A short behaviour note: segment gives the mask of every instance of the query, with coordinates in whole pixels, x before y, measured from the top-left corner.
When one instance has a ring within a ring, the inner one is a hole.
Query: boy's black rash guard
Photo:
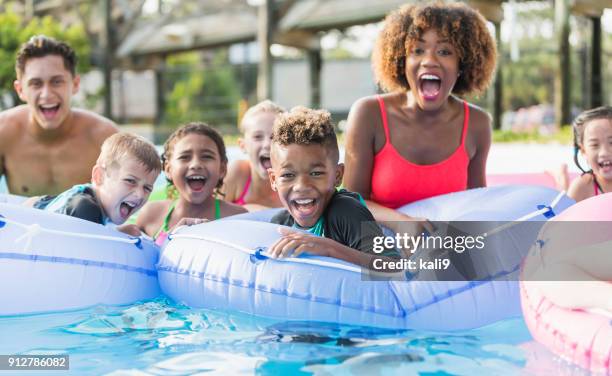
[[[384,236],[382,230],[375,221],[374,217],[365,205],[360,202],[358,194],[344,190],[340,190],[333,195],[327,207],[323,213],[324,221],[324,236],[353,249],[368,253],[373,253],[374,237],[380,236]],[[298,227],[294,219],[287,210],[282,210],[271,219],[272,223],[293,227]],[[379,255],[390,257],[399,257],[399,253],[394,249],[386,249]]]
[[[73,192],[67,191],[58,196],[44,196],[34,203],[33,207],[39,209],[53,211],[62,214],[64,214],[100,224],[105,224],[105,218],[104,213],[97,199],[93,190],[90,186],[83,185]],[[53,210],[47,206],[57,199],[65,199],[65,203],[58,202],[60,208]],[[65,198],[59,197],[65,194]]]

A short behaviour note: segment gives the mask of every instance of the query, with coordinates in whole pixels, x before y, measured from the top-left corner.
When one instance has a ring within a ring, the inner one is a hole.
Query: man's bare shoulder
[[[9,140],[14,139],[14,136],[21,132],[25,132],[25,125],[28,119],[29,113],[27,106],[22,105],[0,112],[0,139]]]
[[[100,115],[90,111],[82,109],[73,109],[73,120],[75,128],[86,132],[89,137],[99,143],[101,143],[108,137],[113,134],[118,132],[119,130],[114,122]]]

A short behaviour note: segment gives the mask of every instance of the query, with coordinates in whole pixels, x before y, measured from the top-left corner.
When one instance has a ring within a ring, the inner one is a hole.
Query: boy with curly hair
[[[271,152],[271,167],[268,171],[272,189],[277,192],[285,210],[272,217],[272,222],[304,231],[295,231],[285,228],[278,228],[282,236],[268,251],[272,258],[292,256],[296,257],[304,252],[341,259],[362,266],[371,266],[373,258],[372,249],[373,237],[383,235],[381,230],[358,194],[344,190],[335,190],[342,182],[344,166],[339,163],[339,150],[331,116],[328,111],[296,107],[289,112],[278,116],[274,124]],[[389,251],[382,255],[391,255]]]

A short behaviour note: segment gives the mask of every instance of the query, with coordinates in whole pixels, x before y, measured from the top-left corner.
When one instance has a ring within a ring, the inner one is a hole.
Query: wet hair
[[[221,160],[221,164],[227,164],[228,161],[226,152],[226,148],[222,137],[219,132],[207,124],[200,122],[191,122],[181,126],[171,134],[164,144],[164,150],[161,157],[162,163],[162,168],[165,168],[171,159],[175,144],[184,137],[190,134],[197,134],[205,136],[211,139],[216,144]],[[223,184],[223,178],[220,178],[215,190],[215,194],[219,195],[223,195],[220,189]],[[170,191],[173,186],[172,180],[168,177],[166,177],[169,187],[168,191],[170,196],[173,196]]]
[[[275,121],[272,141],[277,144],[285,146],[292,144],[303,145],[319,144],[325,147],[332,158],[337,163],[339,156],[338,144],[331,116],[329,112],[325,110],[315,110],[299,106],[293,108],[288,112],[279,115]]]
[[[486,25],[486,20],[479,12],[462,3],[427,3],[405,5],[387,16],[374,48],[372,56],[373,71],[377,82],[382,89],[388,92],[410,90],[405,71],[407,53],[423,34],[433,28],[457,50],[460,74],[452,91],[459,95],[483,92],[490,84],[496,64],[497,56],[496,44]]]
[[[20,79],[24,72],[27,61],[34,58],[39,58],[51,55],[55,55],[60,56],[63,60],[65,68],[75,77],[76,72],[77,58],[75,52],[68,44],[43,35],[37,35],[30,38],[28,42],[24,43],[17,54],[16,63],[16,74],[18,79]]]
[[[574,137],[574,162],[579,169],[584,173],[592,173],[592,169],[587,172],[580,164],[578,158],[579,150],[583,147],[584,137],[584,132],[587,124],[592,121],[602,119],[606,119],[612,122],[612,106],[604,106],[585,111],[576,117],[572,125]],[[593,174],[594,182],[602,193],[603,190]]]
[[[278,115],[287,111],[282,107],[270,100],[265,100],[251,107],[245,112],[239,125],[240,131],[244,133],[245,131],[244,123],[246,118],[262,113],[272,113]]]
[[[127,132],[118,132],[107,138],[102,145],[100,154],[96,163],[106,168],[114,168],[119,167],[123,159],[131,157],[143,164],[148,172],[160,172],[162,167],[160,158],[154,145],[143,137]]]

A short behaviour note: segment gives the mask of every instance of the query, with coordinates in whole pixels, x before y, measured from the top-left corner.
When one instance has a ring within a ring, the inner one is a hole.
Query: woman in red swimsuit
[[[367,200],[368,206],[378,221],[403,220],[407,217],[393,210],[412,202],[434,196],[486,185],[485,173],[486,161],[491,142],[491,121],[487,113],[457,97],[464,94],[481,93],[489,85],[496,63],[496,46],[483,17],[476,11],[461,3],[445,4],[407,5],[387,16],[373,53],[374,72],[379,85],[388,93],[378,96],[362,98],[354,104],[349,115],[347,128],[344,184],[347,189],[358,192]]]

